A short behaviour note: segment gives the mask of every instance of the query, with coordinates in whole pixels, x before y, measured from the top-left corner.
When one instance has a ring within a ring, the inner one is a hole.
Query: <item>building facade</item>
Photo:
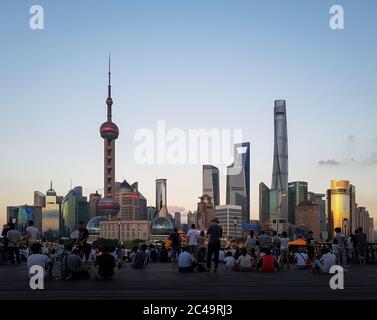
[[[312,231],[314,239],[319,240],[321,239],[320,220],[320,212],[319,207],[317,202],[308,201],[304,201],[299,204],[296,208],[296,212],[295,217],[296,218],[295,223],[298,227],[302,228],[309,232]]]
[[[87,198],[82,195],[82,187],[76,187],[69,191],[67,195],[63,199],[61,207],[62,213],[62,233],[64,236],[68,236],[74,231],[78,229],[78,225],[81,220],[86,224],[89,220],[89,206],[87,200]]]
[[[202,175],[203,179],[202,183],[203,191],[202,195],[208,195],[212,199],[212,203],[216,206],[220,204],[220,189],[219,174],[219,170],[217,167],[210,165],[203,165],[203,171]]]
[[[296,220],[295,217],[296,209],[298,205],[302,202],[303,202],[307,201],[308,197],[308,183],[306,182],[300,181],[296,181],[294,182],[290,182],[288,185],[288,222],[292,224],[294,224]]]
[[[198,202],[197,213],[197,226],[196,224],[197,229],[205,230],[208,229],[209,225],[211,224],[211,220],[213,219],[215,215],[215,211],[214,206],[209,195],[204,195],[203,196],[199,198],[201,202]]]
[[[234,163],[227,167],[226,194],[226,204],[233,205],[240,205],[242,208],[242,223],[249,223],[250,219],[250,145],[251,144],[248,142],[237,144],[234,145]]]
[[[269,223],[270,219],[270,190],[267,186],[267,185],[262,182],[259,185],[259,220],[261,224]]]
[[[174,215],[174,223],[175,227],[179,230],[181,229],[181,212],[175,212]]]
[[[274,104],[274,148],[273,169],[271,189],[277,191],[277,213],[279,218],[288,219],[288,198],[287,200],[288,192],[288,146],[287,123],[286,104],[285,100],[276,100]]]
[[[45,205],[45,200],[46,202],[45,196],[42,192],[38,191],[34,191],[34,206],[44,207]]]
[[[132,221],[122,220],[118,221],[115,220],[111,221],[103,221],[99,222],[100,228],[100,237],[107,239],[116,239],[122,242],[125,241],[130,241],[138,239],[141,240],[148,240],[150,235],[150,222],[146,220],[138,221]]]
[[[328,226],[326,212],[326,201],[324,198],[327,196],[324,194],[316,193],[312,192],[308,192],[308,201],[316,202],[318,204],[318,208],[320,212],[320,225],[321,239],[325,241],[326,240],[328,239]]]
[[[223,229],[223,237],[234,239],[237,238],[242,237],[242,207],[235,205],[221,205],[215,207],[215,217],[219,219],[219,224]]]
[[[15,229],[19,231],[22,235],[26,234],[27,223],[30,219],[34,221],[34,226],[41,230],[42,230],[42,208],[39,206],[22,205],[20,206],[7,206],[7,221],[15,224]]]
[[[120,203],[120,210],[117,216],[117,219],[131,221],[136,221],[147,220],[147,214],[148,216],[147,207],[147,202],[145,197],[139,192],[138,187],[138,183],[136,182],[131,185],[125,180],[120,185],[119,193],[116,194],[115,197]]]
[[[350,185],[349,181],[343,180],[332,180],[331,183],[331,189],[327,190],[327,210],[329,233],[329,238],[333,240],[334,232],[334,228],[340,227],[343,233],[349,236],[350,232],[350,221],[351,217],[350,198]]]
[[[50,189],[46,192],[45,201],[45,205],[42,209],[42,231],[44,236],[50,241],[58,240],[61,234],[60,235],[61,228],[60,224],[61,220],[61,203],[60,199],[54,190],[51,182]]]
[[[99,207],[99,203],[102,197],[101,196],[98,192],[97,190],[95,193],[91,193],[89,196],[89,218],[91,219],[95,217],[100,215]]]

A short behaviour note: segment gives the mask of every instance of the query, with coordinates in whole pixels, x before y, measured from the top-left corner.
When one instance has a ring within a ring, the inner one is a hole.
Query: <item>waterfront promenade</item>
[[[45,290],[29,290],[26,265],[24,264],[0,266],[0,299],[39,299],[43,300],[54,299],[111,299],[115,300],[122,299],[191,299],[208,299],[221,300],[244,299],[267,300],[302,299],[308,300],[319,299],[377,299],[377,265],[351,266],[345,274],[345,290],[331,290],[329,286],[330,275],[316,274],[306,271],[298,271],[292,266],[290,270],[271,274],[226,272],[220,269],[218,273],[202,273],[182,274],[177,272],[176,266],[171,263],[165,263],[151,264],[147,270],[132,270],[129,264],[119,270],[115,278],[110,280],[99,281],[92,278],[87,280],[75,281],[49,280],[45,282]]]

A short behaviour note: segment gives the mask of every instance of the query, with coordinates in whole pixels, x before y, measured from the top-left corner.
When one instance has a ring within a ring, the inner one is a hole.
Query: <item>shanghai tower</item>
[[[276,100],[274,104],[274,148],[273,169],[271,189],[277,192],[276,214],[278,218],[288,219],[288,144],[287,127],[286,104],[285,100]]]
[[[100,128],[100,132],[101,136],[104,140],[104,197],[99,204],[99,210],[102,215],[114,217],[119,212],[120,208],[119,202],[115,198],[115,141],[119,135],[119,130],[116,124],[112,122],[112,107],[113,101],[111,95],[111,83],[110,60],[110,55],[109,58],[108,85],[108,96],[106,100],[107,108],[107,121],[102,124]]]

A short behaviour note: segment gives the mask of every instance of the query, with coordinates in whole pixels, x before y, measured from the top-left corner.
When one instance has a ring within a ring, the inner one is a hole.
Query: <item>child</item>
[[[231,270],[233,270],[235,265],[235,261],[236,262],[233,256],[232,257],[232,252],[230,251],[228,251],[226,255],[226,258],[224,260],[225,265],[225,269],[226,271]]]

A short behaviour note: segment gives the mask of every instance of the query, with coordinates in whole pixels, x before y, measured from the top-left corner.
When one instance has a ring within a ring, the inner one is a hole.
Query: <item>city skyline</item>
[[[103,167],[98,129],[103,115],[105,61],[108,50],[112,51],[118,125],[122,127],[122,136],[117,145],[117,181],[138,181],[149,206],[154,204],[155,176],[169,181],[168,199],[170,204],[194,211],[202,191],[201,181],[202,165],[138,165],[133,161],[134,133],[138,128],[154,128],[156,121],[163,119],[169,128],[241,128],[244,132],[243,140],[251,142],[250,180],[251,219],[258,218],[258,184],[262,181],[268,184],[271,178],[273,150],[273,101],[280,98],[287,101],[289,147],[289,181],[309,181],[312,192],[325,193],[332,180],[349,180],[357,187],[357,202],[367,208],[376,219],[377,206],[373,177],[377,175],[377,136],[372,120],[377,118],[374,74],[377,68],[374,59],[376,47],[369,43],[369,34],[376,28],[375,10],[365,11],[348,1],[338,1],[345,6],[349,28],[338,33],[328,28],[328,4],[311,4],[313,12],[308,25],[298,5],[277,5],[259,19],[255,12],[263,12],[261,5],[239,2],[232,6],[224,2],[205,4],[176,4],[158,16],[154,16],[155,5],[143,10],[136,4],[125,6],[120,3],[111,8],[104,8],[103,15],[113,16],[114,26],[105,25],[94,35],[85,27],[74,37],[77,28],[83,26],[81,20],[90,22],[98,15],[99,5],[75,5],[76,13],[68,25],[57,13],[65,10],[41,0],[46,10],[46,29],[37,34],[30,30],[21,13],[27,11],[21,4],[5,3],[8,13],[2,22],[14,31],[12,37],[2,32],[7,52],[0,52],[5,76],[0,85],[4,93],[0,119],[1,136],[12,137],[1,141],[2,156],[0,170],[1,179],[0,222],[5,223],[6,206],[32,204],[34,190],[45,190],[52,178],[58,195],[67,195],[71,178],[74,185],[83,185],[86,197],[97,190],[102,194]],[[292,25],[277,23],[270,16],[294,17],[295,36],[289,35]],[[220,204],[225,204],[225,170],[220,166]],[[284,84],[272,77],[277,73],[284,74]],[[136,21],[141,17],[150,22],[142,25]],[[154,30],[152,23],[167,20]],[[209,15],[214,27],[204,22]],[[183,21],[174,20],[175,15],[183,17]],[[124,34],[127,40],[115,41]],[[318,49],[315,54],[309,50],[314,47]],[[371,1],[367,7],[377,7]],[[135,24],[138,36],[133,35]],[[25,50],[30,53],[25,60]],[[284,40],[278,40],[281,33]]]

